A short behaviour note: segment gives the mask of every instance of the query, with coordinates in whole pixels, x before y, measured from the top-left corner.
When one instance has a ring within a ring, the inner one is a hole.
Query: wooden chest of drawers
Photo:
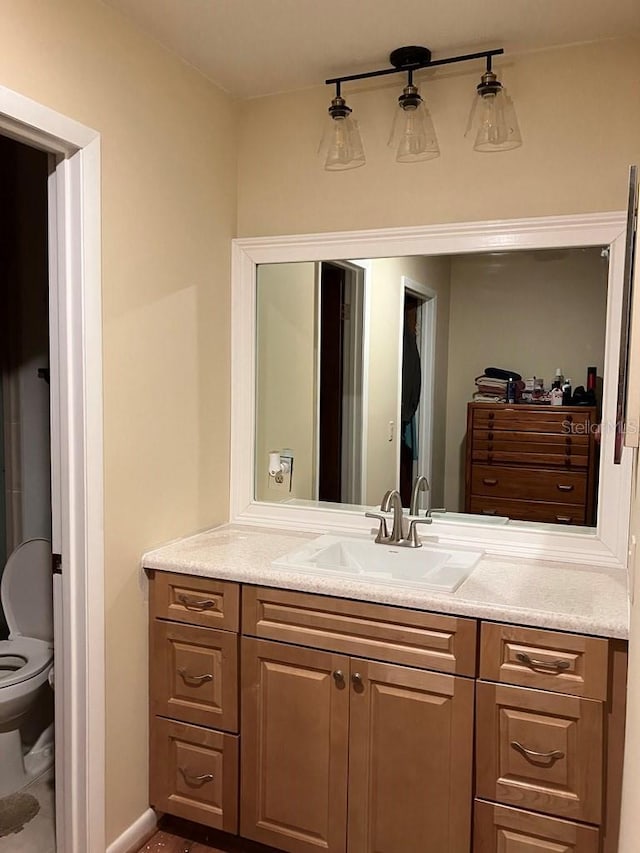
[[[465,511],[470,513],[507,516],[513,519],[569,524],[590,525],[595,523],[596,465],[597,447],[595,439],[597,413],[594,407],[515,405],[484,403],[469,403],[468,408],[466,452],[466,480]]]

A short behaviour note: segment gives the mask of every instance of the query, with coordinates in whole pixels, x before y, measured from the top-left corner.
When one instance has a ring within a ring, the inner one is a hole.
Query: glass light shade
[[[324,170],[335,171],[357,168],[365,164],[366,159],[357,121],[348,116],[329,117],[321,142],[319,151],[324,163]]]
[[[396,110],[388,145],[396,149],[396,161],[400,163],[409,163],[425,161],[436,158],[440,155],[440,151],[434,126],[429,111],[422,98],[415,108],[405,108],[401,106]]]
[[[478,128],[474,144],[474,150],[481,152],[492,152],[509,150],[522,145],[522,139],[513,102],[502,87],[496,94],[477,95],[474,101],[469,123],[469,129],[473,124],[475,115],[478,120]]]

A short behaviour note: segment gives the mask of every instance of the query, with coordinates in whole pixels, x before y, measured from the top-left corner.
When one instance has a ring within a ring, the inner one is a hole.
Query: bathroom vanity
[[[485,556],[453,595],[276,569],[271,561],[314,537],[310,535],[227,526],[145,554],[150,591],[150,803],[157,809],[291,853],[322,850],[356,853],[409,853],[424,849],[445,853],[546,851],[556,853],[616,853],[623,745],[626,668],[627,598],[625,572],[522,559]]]

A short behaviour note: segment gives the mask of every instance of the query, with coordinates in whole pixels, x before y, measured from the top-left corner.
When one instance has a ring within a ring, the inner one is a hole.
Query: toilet
[[[0,593],[2,606],[9,629],[9,640],[0,641],[0,798],[18,791],[52,767],[54,759],[51,690],[49,677],[53,664],[53,612],[51,543],[44,539],[31,539],[18,546],[7,560],[0,583]]]

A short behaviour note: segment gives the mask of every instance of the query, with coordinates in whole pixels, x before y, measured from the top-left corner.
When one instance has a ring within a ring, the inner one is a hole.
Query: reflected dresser
[[[598,425],[596,408],[583,406],[552,406],[490,403],[469,403],[467,419],[465,489],[465,511],[474,514],[508,517],[512,519],[578,525],[591,525],[595,524],[598,444],[597,439]]]

